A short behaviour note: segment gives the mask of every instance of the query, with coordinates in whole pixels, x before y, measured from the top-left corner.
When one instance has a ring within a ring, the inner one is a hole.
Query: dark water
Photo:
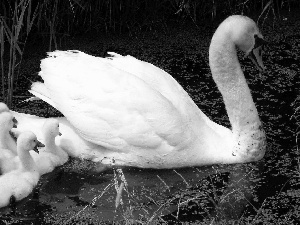
[[[297,97],[299,88],[299,67],[300,33],[296,24],[289,24],[289,32],[278,26],[278,34],[271,33],[271,28],[265,27],[265,38],[271,42],[267,47],[264,59],[267,71],[260,75],[249,60],[240,57],[243,69],[266,132],[268,144],[266,156],[260,162],[234,165],[219,165],[171,170],[145,170],[134,168],[127,168],[122,170],[112,169],[99,173],[97,165],[91,162],[72,159],[62,167],[42,177],[37,188],[29,197],[18,203],[15,209],[7,207],[0,209],[0,220],[20,224],[91,224],[119,222],[137,223],[164,222],[169,223],[192,222],[207,224],[216,224],[226,220],[225,224],[234,221],[238,224],[254,224],[295,223],[299,219],[299,181],[298,152],[296,144],[297,123],[293,115],[296,107],[293,103]],[[211,34],[210,30],[201,36],[197,32],[185,31],[174,36],[172,41],[164,36],[152,37],[148,40],[139,39],[139,43],[129,41],[134,47],[125,42],[123,48],[110,45],[108,50],[129,54],[159,66],[172,74],[191,96],[201,110],[213,120],[225,126],[230,127],[221,96],[216,87],[209,72],[207,51]],[[121,182],[123,175],[126,181],[121,200],[116,210],[117,187]]]

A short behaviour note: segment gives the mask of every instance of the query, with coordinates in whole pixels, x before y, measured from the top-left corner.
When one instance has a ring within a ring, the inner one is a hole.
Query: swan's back
[[[52,95],[51,100],[59,99],[59,102],[54,102],[55,106],[63,113],[78,130],[81,135],[87,140],[97,144],[106,144],[97,142],[96,138],[91,134],[85,134],[81,131],[90,129],[87,127],[81,127],[77,126],[76,121],[71,119],[75,115],[67,116],[69,109],[64,110],[64,105],[73,105],[80,112],[89,111],[88,106],[83,106],[86,98],[93,99],[94,102],[90,102],[90,107],[96,106],[106,106],[108,110],[113,110],[114,112],[103,113],[103,116],[111,115],[114,118],[102,118],[111,125],[109,121],[111,119],[122,118],[118,123],[123,124],[122,129],[125,128],[123,116],[128,108],[132,108],[131,104],[134,104],[135,111],[139,114],[144,112],[155,113],[151,118],[156,118],[154,122],[163,122],[158,124],[151,124],[151,126],[167,128],[169,129],[161,131],[161,135],[165,137],[172,133],[173,137],[169,137],[169,141],[177,139],[176,143],[185,142],[182,140],[193,138],[192,136],[203,136],[203,132],[209,133],[210,127],[214,130],[219,131],[221,135],[228,134],[228,130],[211,121],[197,106],[186,92],[176,81],[172,76],[154,65],[136,59],[130,56],[121,56],[115,53],[109,53],[113,56],[109,58],[104,58],[94,57],[78,51],[68,51],[66,52],[57,51],[49,53],[49,57],[43,60],[41,64],[41,75],[47,87]],[[147,127],[147,124],[137,122],[136,126],[132,123],[128,130],[120,131],[123,133],[132,133],[132,127]],[[114,138],[119,134],[111,134],[109,142],[115,142],[115,145],[124,146],[120,140]],[[138,135],[144,132],[138,129],[133,138],[125,138],[128,142],[141,139]],[[98,119],[92,123],[105,130],[105,124],[97,124]],[[148,137],[152,137],[157,134],[146,133],[142,139]],[[76,88],[76,90],[87,89],[82,96],[79,91],[73,92]],[[132,115],[133,118],[125,118],[134,121],[139,115]],[[72,82],[72,90],[67,88]],[[166,120],[174,124],[164,124]],[[178,137],[174,138],[174,133],[178,133]],[[80,104],[85,108],[79,110]],[[161,144],[161,136],[157,141]],[[76,118],[78,122],[83,118]],[[98,112],[105,110],[99,108]],[[199,125],[204,128],[199,130]],[[62,89],[66,93],[60,93]],[[56,88],[51,91],[51,87]],[[108,133],[111,128],[107,128]],[[216,133],[212,131],[212,136]],[[121,115],[115,114],[120,112]],[[184,134],[187,130],[189,133]],[[65,99],[62,95],[66,95]],[[123,104],[124,108],[120,108]],[[126,115],[130,115],[128,111]]]
[[[188,119],[199,120],[193,124],[199,124],[203,123],[210,126],[215,130],[219,130],[221,135],[225,132],[224,127],[220,126],[209,119],[198,107],[189,95],[177,81],[169,74],[163,70],[157,67],[150,63],[139,60],[129,55],[125,56],[120,55],[116,53],[110,52],[108,53],[112,56],[108,58],[110,60],[110,64],[114,67],[127,72],[136,76],[144,81],[160,93],[172,103],[180,113]],[[195,132],[199,131],[199,127],[194,127]]]

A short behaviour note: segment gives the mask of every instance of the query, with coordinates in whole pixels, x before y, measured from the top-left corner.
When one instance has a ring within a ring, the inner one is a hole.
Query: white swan
[[[12,136],[11,132],[12,128],[16,127],[16,125],[17,121],[9,111],[8,106],[7,108],[6,104],[0,102],[0,149],[6,149],[10,150],[12,154],[17,155],[17,148],[15,139]]]
[[[38,182],[40,176],[35,164],[32,158],[29,153],[30,149],[35,149],[39,146],[44,146],[39,142],[37,141],[36,136],[32,132],[28,131],[20,134],[17,141],[18,157],[20,158],[21,164],[20,168],[12,171],[1,176],[0,177],[0,207],[7,206],[10,202],[12,198],[17,201],[21,200],[29,195],[34,187]]]
[[[48,54],[48,58],[42,60],[40,75],[45,83],[35,82],[31,88],[31,93],[47,102],[63,113],[66,118],[59,118],[63,135],[58,141],[61,147],[71,154],[78,155],[108,164],[149,168],[166,168],[192,166],[199,166],[220,163],[241,163],[260,160],[265,154],[265,134],[250,92],[237,57],[236,47],[252,57],[259,69],[263,69],[261,44],[262,46],[263,38],[255,22],[247,17],[235,15],[228,18],[218,27],[212,39],[209,51],[209,62],[213,78],[222,94],[232,129],[221,126],[210,120],[196,105],[180,85],[167,73],[159,68],[130,56],[122,56],[111,52],[112,57],[108,58],[94,57],[78,51],[55,51]],[[21,121],[38,124],[43,119],[14,114],[21,126]]]
[[[42,129],[43,131],[43,141],[42,141],[45,145],[45,147],[39,150],[38,154],[34,151],[30,151],[30,153],[33,158],[38,170],[41,176],[42,174],[48,173],[54,170],[55,167],[62,165],[67,162],[68,158],[68,154],[58,146],[55,143],[55,138],[61,134],[59,131],[59,124],[57,120],[51,118],[46,120],[44,124]]]
[[[10,132],[14,125],[13,118],[12,114],[9,112],[4,112],[0,113],[0,174],[3,174],[17,168],[16,164],[14,159],[17,157],[17,153],[13,152],[11,147],[16,148],[16,144],[9,132]]]

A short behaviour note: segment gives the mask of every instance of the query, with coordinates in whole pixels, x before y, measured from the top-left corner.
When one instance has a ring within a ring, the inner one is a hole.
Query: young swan
[[[43,147],[44,145],[38,141],[35,134],[29,131],[27,131],[20,134],[17,141],[17,148],[18,156],[20,160],[20,167],[17,169],[5,174],[0,177],[0,207],[4,207],[8,205],[12,199],[13,200],[18,201],[28,196],[31,192],[38,182],[40,175],[32,158],[28,152],[33,149],[35,150],[39,147]]]
[[[15,139],[11,136],[10,132],[12,128],[16,127],[15,120],[13,116],[10,112],[4,111],[5,112],[0,112],[0,160],[0,170],[1,168],[1,160],[4,158],[11,157],[15,157],[17,154],[17,148]]]
[[[5,103],[1,102],[0,103],[0,114],[3,112],[10,112],[9,108],[8,107]],[[13,119],[15,126],[19,123],[18,122],[14,117]]]
[[[38,171],[42,175],[49,172],[53,171],[56,166],[59,166],[64,164],[68,159],[68,154],[63,150],[55,144],[55,139],[56,137],[61,135],[59,131],[59,124],[57,120],[55,119],[47,119],[44,124],[42,129],[43,131],[43,141],[45,144],[45,148],[41,149],[38,154],[36,152],[30,151],[30,153],[34,160],[37,166]]]
[[[12,131],[9,131],[11,137],[9,141],[8,140],[9,146],[9,148],[17,154],[16,141],[15,133],[11,130]],[[0,102],[0,116],[3,112],[7,112],[11,113],[11,112],[6,104],[2,102]],[[18,123],[18,122],[15,118],[14,116],[13,119],[14,124],[13,128],[16,128]],[[14,140],[12,143],[11,140]]]

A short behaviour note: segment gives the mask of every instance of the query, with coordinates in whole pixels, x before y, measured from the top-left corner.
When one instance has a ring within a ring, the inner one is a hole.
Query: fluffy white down
[[[14,153],[13,154],[11,150],[7,149],[0,149],[0,175],[4,174],[13,170],[17,169],[20,164],[19,158]]]
[[[12,170],[17,168],[18,163],[17,156],[17,152],[15,152],[16,146],[15,140],[11,137],[10,133],[9,133],[13,127],[14,123],[12,114],[10,112],[4,111],[5,112],[0,112],[0,175],[8,172]]]
[[[34,148],[38,143],[36,136],[32,132],[28,131],[20,134],[17,141],[18,156],[19,156],[21,163],[20,167],[17,169],[0,176],[0,208],[8,205],[10,201],[11,196],[14,196],[17,201],[21,200],[29,195],[38,182],[40,176],[38,172],[34,162],[29,153],[30,150]]]
[[[14,118],[12,114],[9,111],[6,105],[5,104],[0,102],[0,149],[6,149],[11,152],[12,155],[17,155],[17,149],[16,142],[12,136],[11,136],[10,132],[14,126]],[[0,150],[0,154],[1,156],[1,152]]]
[[[66,117],[58,118],[62,134],[57,140],[57,144],[71,155],[79,156],[108,164],[149,168],[166,168],[190,166],[199,166],[220,163],[241,163],[259,160],[265,155],[265,135],[257,111],[237,57],[236,47],[247,53],[259,50],[255,48],[256,40],[262,36],[254,21],[245,16],[230,16],[219,26],[212,39],[209,52],[212,75],[223,97],[230,121],[232,126],[232,130],[217,124],[209,119],[196,105],[185,91],[171,75],[149,63],[141,61],[131,56],[122,56],[111,52],[111,57],[107,58],[94,57],[79,51],[56,51],[48,53],[48,57],[42,60],[40,75],[45,83],[35,82],[31,88],[31,93],[55,107]],[[14,113],[20,124],[20,129],[25,128],[39,129],[45,119],[22,114]],[[257,61],[262,65],[261,54],[257,54]]]
[[[51,119],[46,119],[42,128],[43,135],[43,139],[41,140],[45,145],[45,147],[40,149],[38,153],[34,151],[30,151],[30,153],[33,158],[37,168],[41,176],[42,175],[48,173],[52,171],[58,166],[62,165],[68,161],[68,154],[58,146],[55,143],[55,138],[60,135],[61,135],[59,131],[59,124],[57,120],[55,119],[49,118]]]

